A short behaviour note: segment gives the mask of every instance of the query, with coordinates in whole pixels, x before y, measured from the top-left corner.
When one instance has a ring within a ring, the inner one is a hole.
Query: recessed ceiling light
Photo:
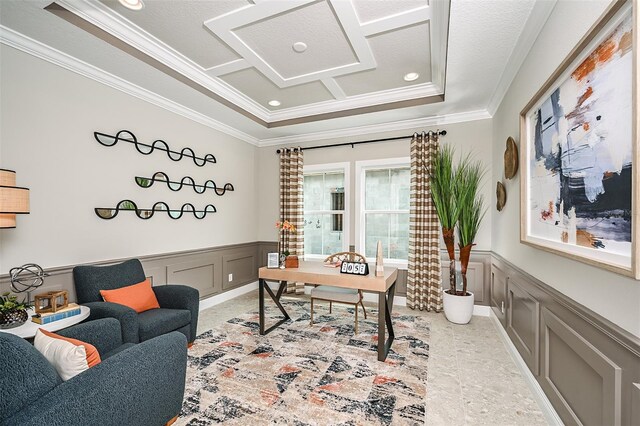
[[[300,53],[304,52],[307,48],[307,45],[303,42],[297,42],[292,45],[294,52]]]
[[[268,102],[269,105],[275,107],[282,105],[281,104],[281,102],[277,100],[272,100]]]
[[[142,0],[119,0],[120,3],[125,7],[132,10],[141,10],[144,6],[144,4]]]
[[[407,81],[413,81],[419,78],[419,73],[413,72],[409,73],[408,73],[404,76],[404,80]]]

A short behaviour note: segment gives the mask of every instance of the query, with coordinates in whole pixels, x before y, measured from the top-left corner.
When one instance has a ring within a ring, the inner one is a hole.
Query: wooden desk
[[[287,281],[326,285],[370,291],[378,293],[378,361],[385,361],[395,336],[391,319],[397,274],[397,267],[385,267],[385,273],[383,277],[376,277],[373,271],[367,276],[360,276],[340,273],[339,268],[330,268],[323,266],[323,262],[301,261],[298,268],[278,269],[270,269],[263,267],[259,269],[259,296],[260,334],[264,336],[291,318],[279,301],[286,287]],[[265,289],[283,314],[284,318],[265,330],[264,299]],[[266,280],[279,281],[280,283],[276,295],[266,283]],[[388,327],[389,339],[385,336]]]

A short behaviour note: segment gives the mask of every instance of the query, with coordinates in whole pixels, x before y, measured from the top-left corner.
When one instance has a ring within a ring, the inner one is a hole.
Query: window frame
[[[343,224],[342,251],[349,251],[350,229],[350,162],[338,162],[331,163],[308,165],[303,165],[303,176],[307,174],[315,174],[337,172],[342,172],[344,175],[344,210],[311,210],[316,214],[339,214],[341,211],[343,215]],[[304,260],[323,260],[328,257],[331,253],[326,255],[316,254],[308,254],[305,246]],[[303,202],[303,220],[306,213],[304,209],[304,199]]]
[[[355,222],[354,226],[356,241],[356,251],[366,256],[365,248],[365,174],[367,170],[402,168],[411,168],[411,162],[410,157],[396,157],[396,158],[356,161],[355,166],[356,173],[355,186],[356,199],[355,206]],[[396,259],[383,257],[384,264],[395,266],[404,267],[408,267],[408,259]],[[400,210],[382,210],[379,212],[390,213],[410,213],[410,206],[408,211]],[[375,262],[375,256],[366,258],[370,262]]]

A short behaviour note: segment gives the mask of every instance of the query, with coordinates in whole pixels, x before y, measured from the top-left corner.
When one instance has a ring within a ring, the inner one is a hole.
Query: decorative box
[[[291,256],[287,256],[285,260],[285,268],[298,268],[299,266],[299,262],[298,257],[294,255],[289,255]]]
[[[55,313],[60,309],[68,307],[68,292],[64,290],[61,291],[51,291],[46,293],[35,295],[35,299],[34,304],[36,313],[47,313],[51,312]]]

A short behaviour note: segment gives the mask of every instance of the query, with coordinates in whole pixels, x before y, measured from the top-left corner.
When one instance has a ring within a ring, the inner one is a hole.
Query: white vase
[[[451,322],[458,324],[467,324],[471,319],[473,313],[474,303],[474,294],[468,291],[468,296],[457,296],[448,294],[448,290],[443,292],[443,305],[446,318]]]

